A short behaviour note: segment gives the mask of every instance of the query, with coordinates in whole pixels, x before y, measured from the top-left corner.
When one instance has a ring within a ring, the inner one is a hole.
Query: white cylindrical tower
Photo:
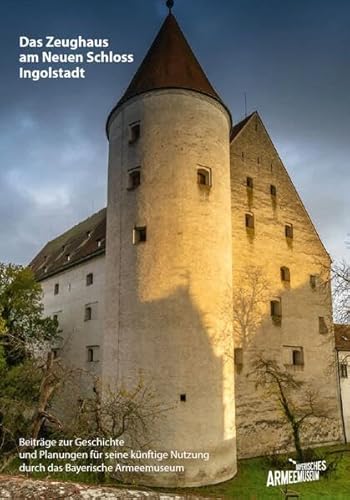
[[[140,381],[149,387],[164,410],[160,419],[151,424],[150,432],[152,449],[168,452],[172,459],[161,464],[184,465],[184,471],[147,474],[140,482],[161,486],[196,486],[220,482],[230,478],[236,473],[236,461],[231,279],[232,273],[232,253],[229,142],[231,117],[211,86],[188,45],[174,17],[170,13],[124,96],[109,116],[107,130],[110,145],[108,189],[106,267],[107,295],[103,355],[103,380],[116,388],[134,389]],[[188,458],[175,458],[184,452]]]

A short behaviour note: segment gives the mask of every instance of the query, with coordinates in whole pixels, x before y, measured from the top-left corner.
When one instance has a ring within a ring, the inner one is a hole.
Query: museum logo
[[[268,473],[266,485],[267,487],[293,484],[306,482],[317,481],[320,479],[320,473],[326,471],[327,465],[325,460],[314,461],[312,462],[298,463],[289,457],[288,461],[294,465],[295,469],[279,470],[269,470]]]

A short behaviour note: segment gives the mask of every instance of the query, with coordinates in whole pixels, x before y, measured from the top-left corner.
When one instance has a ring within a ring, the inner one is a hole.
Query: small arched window
[[[290,282],[290,271],[288,267],[282,267],[280,268],[281,280],[285,282]]]
[[[197,183],[201,186],[205,186],[210,187],[211,185],[211,169],[202,167],[197,169]]]

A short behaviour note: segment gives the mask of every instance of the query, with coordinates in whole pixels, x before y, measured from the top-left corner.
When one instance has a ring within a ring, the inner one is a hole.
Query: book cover
[[[349,85],[349,4],[343,1],[269,2],[158,1],[4,1],[0,4],[2,31],[0,218],[0,498],[10,498],[170,498],[345,498],[349,489],[350,389],[348,373],[350,356],[348,187]]]

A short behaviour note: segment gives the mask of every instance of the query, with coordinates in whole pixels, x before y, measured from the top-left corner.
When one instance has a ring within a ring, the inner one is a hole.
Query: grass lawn
[[[284,497],[279,486],[273,487],[266,487],[267,474],[269,469],[275,470],[280,467],[269,465],[266,459],[262,458],[239,460],[238,473],[234,479],[218,485],[200,488],[196,488],[183,490],[176,490],[180,493],[190,493],[224,499],[250,500],[271,499],[269,498],[282,499]],[[327,478],[321,476],[321,481],[289,485],[291,490],[298,492],[300,499],[339,499],[350,500],[350,446],[344,445],[317,449],[317,453],[320,459],[324,459],[328,462],[333,461],[337,456],[342,455],[335,471]],[[291,463],[287,468],[294,469]],[[338,451],[343,450],[341,454]]]

